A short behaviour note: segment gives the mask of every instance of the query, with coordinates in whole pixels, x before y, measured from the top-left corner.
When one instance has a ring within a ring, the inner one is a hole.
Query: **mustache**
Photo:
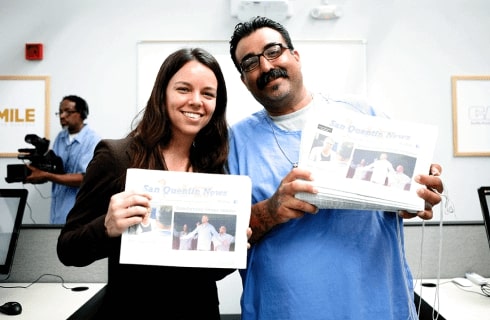
[[[257,80],[257,87],[262,90],[271,81],[280,77],[287,78],[289,77],[287,71],[283,69],[272,69],[268,72],[262,74]]]

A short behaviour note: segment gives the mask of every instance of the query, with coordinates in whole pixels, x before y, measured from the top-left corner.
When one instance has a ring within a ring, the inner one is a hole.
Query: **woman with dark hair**
[[[221,68],[215,58],[205,50],[185,48],[172,53],[163,63],[157,76],[150,98],[140,117],[135,118],[136,127],[122,140],[102,140],[97,146],[92,160],[89,165],[76,201],[59,236],[57,250],[60,261],[67,266],[86,266],[97,260],[108,257],[108,281],[104,300],[95,318],[137,317],[143,319],[149,318],[176,319],[220,319],[216,282],[235,270],[233,269],[194,268],[123,264],[119,263],[121,235],[128,227],[141,223],[150,208],[150,194],[125,191],[126,168],[136,168],[223,174],[228,153],[228,127],[226,119],[227,92]]]

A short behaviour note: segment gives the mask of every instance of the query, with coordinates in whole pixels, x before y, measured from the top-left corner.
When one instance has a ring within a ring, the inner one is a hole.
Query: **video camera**
[[[49,148],[50,140],[38,136],[34,134],[27,134],[24,141],[34,146],[36,148],[22,148],[18,149],[19,153],[17,158],[23,160],[29,160],[31,165],[43,171],[54,173],[64,173],[63,163],[61,158],[55,154],[53,150],[48,150]],[[18,182],[24,182],[27,176],[31,175],[31,170],[29,170],[25,164],[9,164],[7,167],[7,176],[5,179],[7,183]]]

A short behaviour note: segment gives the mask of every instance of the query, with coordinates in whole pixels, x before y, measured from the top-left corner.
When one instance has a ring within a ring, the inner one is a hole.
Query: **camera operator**
[[[60,118],[60,123],[63,129],[58,134],[54,141],[53,148],[54,153],[62,159],[65,173],[61,174],[41,170],[31,165],[26,166],[33,172],[23,181],[27,183],[37,184],[52,181],[52,197],[50,217],[50,223],[55,224],[64,224],[68,213],[73,206],[75,202],[76,195],[81,184],[88,164],[92,158],[95,147],[101,139],[96,132],[89,127],[84,121],[87,118],[89,111],[86,101],[82,98],[74,95],[64,96],[60,104],[59,110],[56,114]]]

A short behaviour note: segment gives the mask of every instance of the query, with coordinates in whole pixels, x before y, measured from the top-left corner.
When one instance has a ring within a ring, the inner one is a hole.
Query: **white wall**
[[[443,165],[443,175],[450,197],[456,208],[455,214],[444,216],[444,220],[482,220],[476,190],[480,186],[490,184],[489,157],[453,157],[450,76],[455,75],[490,75],[490,18],[490,2],[483,0],[422,1],[412,0],[389,1],[335,0],[329,2],[343,7],[343,17],[332,21],[312,20],[309,15],[311,8],[320,4],[320,0],[290,0],[294,15],[284,22],[294,39],[308,40],[341,39],[365,39],[367,43],[368,95],[374,105],[388,110],[396,118],[435,124],[439,127],[439,136],[434,161]],[[89,123],[105,138],[117,138],[126,134],[137,109],[136,83],[137,79],[137,42],[144,40],[228,40],[237,21],[230,13],[229,0],[202,1],[198,0],[176,1],[85,0],[79,1],[48,0],[40,2],[21,0],[14,1],[0,0],[0,30],[1,46],[0,75],[51,75],[51,114],[57,109],[61,96],[74,93],[86,98],[90,107]],[[26,185],[30,192],[29,198],[32,214],[27,211],[24,222],[44,223],[48,221],[50,188],[49,184],[36,186]],[[39,42],[44,43],[44,61],[25,61],[24,56],[24,43]],[[0,163],[0,176],[6,177],[6,164],[20,162],[14,158],[1,158]],[[52,141],[60,128],[57,118],[51,115],[50,137]],[[0,188],[23,187],[20,183],[8,184],[0,178]],[[248,107],[230,104],[228,112]],[[19,147],[24,147],[24,142],[19,140]]]
[[[445,220],[482,220],[476,190],[479,186],[490,185],[489,157],[453,157],[450,76],[455,75],[490,75],[490,69],[490,2],[486,0],[434,0],[430,1],[416,0],[332,0],[328,2],[343,6],[343,15],[339,20],[327,21],[312,20],[308,15],[312,7],[320,4],[322,0],[291,0],[294,15],[284,22],[294,39],[308,40],[339,39],[365,39],[367,43],[367,55],[368,95],[373,104],[388,110],[393,117],[438,125],[439,135],[434,161],[443,165],[443,177],[451,199],[456,209],[455,215],[444,216]],[[65,94],[78,94],[88,101],[90,108],[89,123],[105,138],[118,138],[126,134],[137,109],[137,93],[136,43],[143,40],[228,40],[237,21],[230,13],[229,0],[202,1],[198,0],[165,1],[161,0],[90,0],[78,1],[56,0],[33,1],[25,0],[0,0],[0,75],[51,75],[51,111],[57,110],[59,101]],[[30,212],[27,208],[24,222],[48,223],[50,186],[46,184],[37,186],[28,185]],[[39,42],[44,43],[44,61],[25,61],[24,56],[24,43]],[[235,310],[239,282],[237,274],[225,280],[224,296],[233,297],[233,302],[225,303],[229,310]],[[20,162],[14,158],[2,158],[0,162],[0,188],[21,188],[21,183],[7,184],[4,180],[7,164]],[[52,114],[49,139],[53,140],[60,128],[56,117]],[[240,105],[229,105],[229,112],[248,107]],[[437,210],[435,221],[440,218]]]
[[[342,5],[344,14],[340,19],[331,21],[313,20],[308,15],[312,7],[321,4],[320,0],[290,0],[294,15],[284,22],[294,39],[365,39],[367,43],[368,95],[374,105],[386,109],[396,118],[435,124],[439,127],[439,136],[434,161],[443,164],[445,182],[456,211],[453,215],[443,216],[447,220],[482,220],[476,190],[480,186],[490,184],[489,157],[453,157],[450,76],[455,75],[490,75],[490,44],[488,40],[490,31],[490,3],[485,0],[419,1],[409,0],[391,1],[333,0],[329,3]],[[87,0],[76,2],[57,0],[38,2],[23,0],[12,1],[0,0],[0,36],[2,40],[0,70],[1,75],[51,75],[51,111],[55,111],[62,96],[73,93],[86,98],[90,107],[89,123],[105,138],[117,138],[126,134],[137,109],[136,84],[137,42],[143,40],[228,40],[238,20],[230,15],[229,0],[202,1],[198,0],[174,1]],[[46,184],[38,186],[27,185],[32,216],[27,212],[24,221],[42,223],[48,222],[50,186]],[[44,61],[25,61],[24,56],[24,43],[39,42],[44,43]],[[14,158],[2,158],[0,162],[0,176],[5,177],[7,164],[20,162]],[[57,118],[52,114],[49,139],[53,139],[60,128]],[[0,187],[11,188],[23,186],[19,183],[9,184],[0,178]],[[229,112],[247,107],[230,104]],[[19,147],[24,147],[24,142],[19,140]]]

